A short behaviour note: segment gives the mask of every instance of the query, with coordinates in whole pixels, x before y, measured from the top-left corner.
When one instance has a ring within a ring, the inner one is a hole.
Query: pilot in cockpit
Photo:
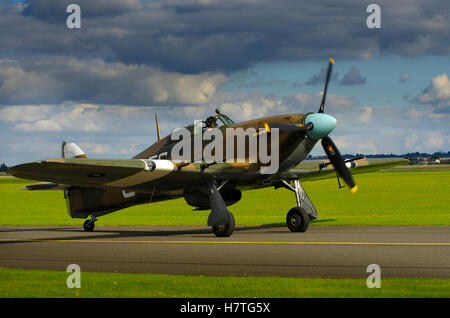
[[[204,122],[206,126],[206,129],[209,130],[213,129],[217,127],[217,118],[214,116],[209,116]]]

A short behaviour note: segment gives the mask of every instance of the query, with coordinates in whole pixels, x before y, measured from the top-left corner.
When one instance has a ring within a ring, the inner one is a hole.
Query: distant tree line
[[[3,162],[0,166],[0,172],[6,172],[8,171],[8,167],[7,167],[6,163]]]
[[[406,159],[422,158],[437,159],[445,157],[450,157],[450,151],[444,152],[439,151],[432,154],[426,153],[420,153],[418,152],[402,154],[365,154],[358,153],[354,154],[343,154],[342,156],[345,158],[352,158],[361,156],[365,156],[367,158],[408,158]],[[327,155],[317,156],[313,156],[309,155],[307,159],[327,159]]]

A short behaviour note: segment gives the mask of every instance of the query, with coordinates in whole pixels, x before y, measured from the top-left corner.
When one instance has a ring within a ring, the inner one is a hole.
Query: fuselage
[[[280,115],[260,118],[230,125],[223,125],[216,128],[221,132],[223,137],[222,144],[222,155],[218,160],[208,164],[208,166],[219,163],[227,163],[231,168],[249,171],[258,171],[264,164],[258,159],[256,163],[249,158],[251,145],[253,143],[259,144],[261,138],[267,138],[267,145],[270,153],[273,149],[272,139],[267,137],[273,132],[274,128],[278,129],[278,150],[279,154],[277,171],[280,172],[294,167],[304,160],[313,148],[317,141],[310,138],[306,131],[296,130],[299,125],[304,125],[307,114],[294,114]],[[166,159],[173,160],[173,147],[181,140],[173,140],[172,135],[167,135],[134,157],[132,159]],[[195,157],[196,146],[201,146],[201,154],[212,141],[210,140],[202,140],[201,144],[195,145],[195,140],[198,136],[198,132],[195,134],[195,125],[191,125],[184,128],[191,131],[191,153],[190,160],[183,162],[184,166],[195,163],[199,164],[202,160]],[[226,157],[227,153],[226,145],[230,140],[231,135],[227,135],[226,129],[233,129],[236,133],[233,144],[234,149],[232,158]],[[243,137],[245,152],[244,158],[238,153],[237,149],[239,140],[239,136]]]
[[[192,146],[190,160],[179,162],[176,170],[202,170],[206,173],[194,173],[188,177],[183,174],[178,175],[175,171],[159,181],[140,185],[131,190],[153,192],[153,201],[162,200],[184,196],[193,189],[198,189],[205,185],[210,176],[206,172],[210,169],[219,170],[226,170],[234,173],[233,181],[226,184],[224,189],[248,189],[271,185],[266,180],[276,174],[293,168],[303,161],[311,151],[319,139],[331,132],[335,126],[336,122],[334,118],[325,114],[308,113],[304,114],[292,114],[272,116],[217,127],[223,134],[223,156],[214,162],[206,163],[201,160],[195,160],[195,138],[199,136],[195,134],[195,124],[184,128],[192,132],[190,142]],[[268,163],[252,162],[247,156],[252,143],[259,143],[259,138],[267,138],[269,151],[274,152],[272,141],[269,135],[273,134],[276,127],[278,131],[277,148],[278,154],[276,171],[269,174],[262,173],[262,169]],[[179,141],[171,138],[172,133],[158,141],[137,155],[132,159],[165,159],[174,160],[172,150]],[[252,128],[257,134],[246,134],[244,139],[246,152],[244,158],[236,153],[232,160],[226,157],[226,151],[227,136],[225,132],[228,128],[245,132]],[[205,149],[212,141],[204,140],[200,143],[201,151]],[[302,129],[306,124],[312,126],[308,130]],[[239,175],[239,171],[246,172]]]

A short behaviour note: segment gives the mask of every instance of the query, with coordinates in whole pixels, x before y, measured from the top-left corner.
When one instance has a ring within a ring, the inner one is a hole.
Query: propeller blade
[[[334,61],[331,57],[329,60],[329,64],[326,77],[324,90],[323,93],[321,102],[320,107],[318,113],[324,113],[324,107],[327,91],[328,84],[330,79],[332,68],[333,64],[334,66]]]
[[[353,180],[352,176],[335,144],[333,142],[327,135],[326,137],[322,138],[321,142],[324,150],[327,156],[332,164],[339,175],[346,183],[350,188],[352,193],[356,192],[358,188],[355,184]]]

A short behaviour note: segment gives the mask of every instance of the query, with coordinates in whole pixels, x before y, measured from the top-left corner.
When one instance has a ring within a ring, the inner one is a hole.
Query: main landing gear
[[[218,237],[227,237],[231,236],[234,231],[235,227],[235,220],[233,215],[230,211],[229,213],[230,217],[230,221],[224,225],[212,226],[212,230],[214,234]]]
[[[304,232],[308,229],[310,220],[318,218],[318,214],[315,208],[297,178],[289,181],[285,180],[282,180],[283,186],[289,190],[294,192],[296,196],[297,206],[290,209],[286,217],[286,223],[288,228],[293,232]]]
[[[215,180],[211,179],[208,183],[208,192],[210,203],[211,208],[211,212],[208,218],[208,226],[211,226],[214,234],[218,237],[227,237],[231,236],[234,231],[235,227],[235,220],[233,214],[229,212],[223,199],[216,185]]]
[[[94,224],[97,219],[94,214],[90,220],[86,220],[83,225],[84,230],[87,232],[92,232],[94,230],[95,226],[95,224]]]
[[[306,212],[305,210],[300,207],[295,207],[291,209],[290,210],[287,215],[286,218],[287,227],[293,232],[304,232],[308,229],[309,225],[309,220],[310,220],[309,216]]]

